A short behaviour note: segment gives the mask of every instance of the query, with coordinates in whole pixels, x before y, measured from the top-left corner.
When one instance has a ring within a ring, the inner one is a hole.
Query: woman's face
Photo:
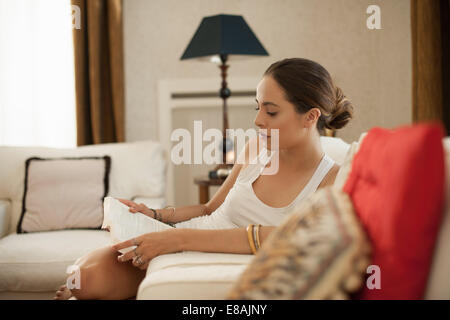
[[[294,105],[286,99],[284,91],[271,76],[264,76],[257,87],[256,94],[256,104],[257,113],[254,122],[260,129],[267,129],[267,147],[271,150],[271,129],[279,129],[279,138],[278,149],[286,149],[303,144],[312,125],[315,130],[314,116],[321,112],[318,108],[314,108],[303,114],[299,114],[295,109]],[[311,123],[311,113],[313,119]]]

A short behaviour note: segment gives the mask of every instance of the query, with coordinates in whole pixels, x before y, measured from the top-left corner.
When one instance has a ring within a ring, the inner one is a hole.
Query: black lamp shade
[[[182,56],[181,60],[193,58],[198,58],[219,55],[247,55],[268,56],[268,53],[255,35],[242,16],[236,15],[229,15],[222,14],[203,18],[201,23]]]

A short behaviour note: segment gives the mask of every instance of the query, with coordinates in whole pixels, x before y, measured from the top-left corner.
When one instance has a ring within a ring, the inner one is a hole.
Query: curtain
[[[450,10],[450,0],[411,0],[411,20],[413,64],[413,122],[436,120],[441,121],[445,127],[448,135],[450,132],[450,53],[449,49],[450,33],[450,26],[449,22]]]
[[[124,81],[123,46],[122,13],[122,0],[72,0],[72,5],[78,6],[80,10],[80,29],[73,28],[75,67],[76,109],[77,129],[77,146],[92,144],[119,142],[124,142]]]

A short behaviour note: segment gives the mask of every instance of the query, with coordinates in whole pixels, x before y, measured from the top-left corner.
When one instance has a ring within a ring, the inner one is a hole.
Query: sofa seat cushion
[[[4,238],[0,239],[0,291],[50,291],[58,289],[65,281],[67,276],[66,271],[68,266],[73,264],[80,257],[93,250],[111,244],[110,237],[108,231],[92,230],[60,230],[62,231],[41,232],[25,234],[12,234]]]
[[[142,282],[138,290],[137,299],[144,300],[171,299],[178,300],[198,300],[225,299],[232,286],[253,258],[254,255],[215,253],[191,252],[180,252],[182,253],[168,254],[156,257],[150,262],[145,279]]]

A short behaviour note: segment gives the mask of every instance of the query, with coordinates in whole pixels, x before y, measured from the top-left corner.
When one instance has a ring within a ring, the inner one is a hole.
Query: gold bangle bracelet
[[[258,249],[261,248],[260,237],[260,229],[261,225],[260,224],[256,226],[256,242]]]
[[[256,254],[256,250],[253,235],[253,230],[254,226],[255,225],[251,224],[247,226],[247,236],[250,247],[253,254]]]
[[[255,248],[257,252],[259,248],[259,247],[258,243],[256,239],[257,239],[256,232],[257,227],[256,224],[253,228],[252,237],[253,243],[255,244]]]

